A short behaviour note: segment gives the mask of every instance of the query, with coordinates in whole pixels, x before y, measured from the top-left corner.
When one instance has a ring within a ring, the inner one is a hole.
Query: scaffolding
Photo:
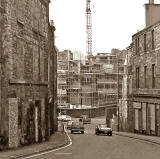
[[[70,107],[70,106],[82,108],[83,107],[96,107],[105,106],[108,104],[116,103],[117,91],[117,72],[116,63],[115,65],[115,69],[110,72],[106,72],[106,67],[103,67],[104,63],[103,59],[102,57],[102,62],[98,61],[93,62],[90,58],[94,58],[93,56],[88,59],[85,64],[82,64],[81,58],[80,60],[76,60],[70,59],[69,55],[66,64],[67,68],[65,71],[65,76],[62,77],[66,84],[65,90],[66,94],[66,106]],[[123,74],[123,73],[118,72],[119,76],[119,85],[121,89],[122,85],[121,83]],[[116,62],[112,59],[113,63],[115,63]],[[63,96],[61,97],[64,98],[63,94],[59,96]],[[110,55],[106,55],[106,56],[111,57]],[[114,55],[113,57],[117,58]],[[61,62],[64,64],[64,61]]]

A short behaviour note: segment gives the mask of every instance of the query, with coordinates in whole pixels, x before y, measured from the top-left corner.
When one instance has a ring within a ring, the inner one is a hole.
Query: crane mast
[[[91,13],[91,7],[90,6],[91,0],[86,0],[86,50],[87,56],[92,56],[92,28]]]

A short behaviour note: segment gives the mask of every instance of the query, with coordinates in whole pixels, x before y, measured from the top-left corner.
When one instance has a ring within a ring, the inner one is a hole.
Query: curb
[[[61,148],[69,144],[70,142],[70,140],[67,134],[66,128],[65,130],[64,128],[65,139],[65,143],[59,145],[53,148],[48,148],[44,150],[37,151],[32,153],[21,155],[14,156],[10,156],[10,158],[8,159],[18,159],[27,157],[41,153],[42,153],[54,150],[60,148]]]
[[[121,134],[114,132],[113,133],[113,134],[121,136],[130,138],[139,140],[144,141],[155,144],[160,145],[160,142],[149,139],[142,138],[134,136],[132,136],[125,134]]]

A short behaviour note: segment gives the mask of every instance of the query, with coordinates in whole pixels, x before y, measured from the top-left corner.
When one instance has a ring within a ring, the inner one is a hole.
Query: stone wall
[[[134,49],[132,61],[133,77],[133,88],[137,87],[136,86],[136,77],[135,75],[136,71],[136,67],[139,67],[140,71],[140,89],[144,89],[145,88],[144,75],[144,66],[148,67],[147,68],[147,75],[146,73],[147,79],[146,88],[151,89],[152,87],[152,64],[155,64],[155,69],[156,67],[155,74],[155,88],[160,89],[160,67],[159,60],[160,62],[160,43],[159,45],[160,39],[160,25],[158,22],[156,25],[152,26],[141,31],[133,36]],[[136,39],[138,39],[139,37],[139,52],[136,53]],[[154,29],[154,50],[152,47],[152,32]],[[146,52],[144,49],[144,33],[146,36]]]
[[[18,127],[19,139],[18,144],[27,144],[35,141],[36,132],[38,132],[38,141],[44,141],[47,133],[46,126],[48,130],[50,128],[46,125],[50,119],[50,116],[53,116],[53,112],[49,112],[49,117],[45,114],[48,113],[49,93],[48,87],[52,85],[53,88],[55,84],[55,80],[50,80],[57,77],[54,75],[54,71],[49,80],[48,75],[48,71],[49,67],[53,67],[55,70],[55,64],[56,58],[51,61],[52,65],[48,65],[50,55],[51,53],[53,58],[55,55],[54,45],[51,47],[48,42],[53,43],[54,38],[53,34],[54,30],[51,32],[49,21],[49,0],[1,0],[2,4],[0,4],[0,22],[1,28],[4,30],[0,30],[0,55],[2,55],[0,59],[4,58],[3,63],[1,59],[0,62],[1,83],[0,94],[0,119],[1,135],[5,135],[5,136],[9,141],[13,141],[8,132],[13,132],[12,127],[8,127],[11,123],[11,117],[8,113],[9,109],[11,115],[15,111],[9,108],[9,99],[18,99]],[[36,107],[38,110],[38,114],[36,119],[38,124],[38,130],[36,130],[35,123],[35,113]],[[56,98],[56,94],[57,93],[53,92],[51,97]],[[49,40],[49,35],[50,33],[53,38]],[[16,145],[10,142],[9,145]],[[54,110],[54,104],[53,107]]]
[[[133,52],[131,60],[133,77],[132,80],[133,94],[131,99],[130,100],[133,106],[132,111],[132,128],[133,128],[135,132],[140,133],[151,135],[155,135],[159,136],[160,132],[159,129],[159,125],[160,121],[159,118],[160,90],[160,63],[159,65],[160,57],[160,24],[158,21],[157,23],[148,27],[133,35]],[[136,68],[139,68],[139,88],[137,87],[136,86]],[[152,66],[155,65],[154,75],[153,77],[153,73]],[[145,67],[147,68],[146,71],[146,80],[145,79]],[[153,81],[155,81],[155,86],[153,86]],[[146,37],[146,46],[145,44],[145,36]],[[138,45],[136,43],[139,41]],[[146,84],[145,86],[145,80]],[[138,50],[140,51],[135,51]],[[146,125],[145,127],[143,126]]]

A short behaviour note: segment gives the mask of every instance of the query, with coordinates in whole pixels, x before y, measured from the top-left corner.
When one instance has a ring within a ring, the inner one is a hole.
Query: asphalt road
[[[94,130],[96,123],[102,123],[105,121],[102,119],[94,119],[93,118],[92,123],[93,124],[85,125],[85,134],[70,134],[70,131],[69,134],[70,138],[71,137],[72,141],[72,145],[64,149],[50,153],[41,156],[33,157],[33,159],[160,159],[160,146],[156,145],[146,142],[125,137],[113,135],[114,136],[96,136],[94,132]]]

